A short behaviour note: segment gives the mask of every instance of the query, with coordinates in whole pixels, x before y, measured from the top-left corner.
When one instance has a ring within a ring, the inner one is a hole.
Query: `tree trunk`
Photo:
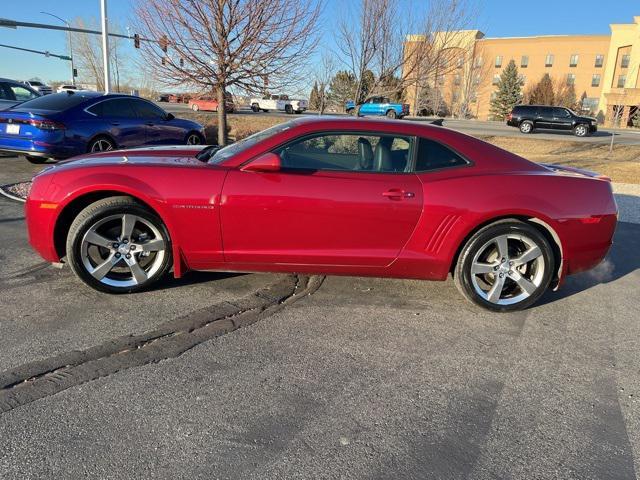
[[[218,144],[221,146],[225,146],[227,143],[227,117],[225,105],[225,90],[224,85],[217,86],[217,93],[218,109],[217,113],[218,125]]]

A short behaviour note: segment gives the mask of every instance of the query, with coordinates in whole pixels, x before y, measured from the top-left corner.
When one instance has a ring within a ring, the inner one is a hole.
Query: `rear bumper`
[[[79,153],[76,148],[67,146],[62,143],[52,143],[44,141],[19,138],[9,138],[5,136],[0,138],[0,151],[38,157],[58,159],[63,159],[71,157]]]

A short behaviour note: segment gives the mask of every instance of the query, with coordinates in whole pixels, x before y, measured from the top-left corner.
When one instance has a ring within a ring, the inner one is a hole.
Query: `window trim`
[[[453,147],[443,142],[438,139],[427,137],[415,136],[416,142],[416,149],[414,161],[412,168],[412,173],[417,175],[421,175],[430,173],[459,168],[466,168],[470,167],[475,166],[475,163],[466,156]],[[429,170],[425,170],[417,171],[416,166],[417,155],[419,144],[419,140],[422,138],[434,142],[450,150],[460,157],[466,164],[461,165],[457,165],[447,166],[435,168]]]
[[[332,130],[313,132],[294,138],[279,144],[271,148],[265,152],[259,153],[237,167],[239,169],[250,163],[256,158],[266,152],[272,153],[291,144],[305,141],[310,138],[321,136],[336,135],[384,136],[391,137],[400,137],[410,139],[410,146],[407,161],[407,167],[411,167],[409,171],[396,172],[352,170],[340,169],[305,169],[287,168],[285,173],[324,172],[332,172],[362,174],[371,174],[400,175],[415,174],[416,146],[416,136],[399,133],[382,132],[378,131],[346,130],[339,131]]]
[[[84,108],[83,111],[97,118],[103,118],[88,110],[101,103],[108,101],[124,99],[126,100],[131,99],[137,99],[147,103],[151,104],[165,113],[165,118],[167,113],[164,109],[163,109],[148,100],[138,97],[122,95],[123,96],[115,96],[107,98],[104,98]],[[134,118],[142,120],[146,118],[138,116],[137,110],[133,106],[131,107],[136,117],[125,117],[128,118]]]

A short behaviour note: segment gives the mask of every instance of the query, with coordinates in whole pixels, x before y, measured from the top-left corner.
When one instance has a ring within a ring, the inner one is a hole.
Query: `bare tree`
[[[136,9],[136,29],[142,36],[159,42],[142,42],[141,54],[145,62],[155,70],[156,78],[165,85],[195,88],[203,92],[215,91],[219,104],[223,106],[227,89],[249,93],[261,92],[267,89],[280,89],[297,84],[299,77],[295,72],[303,72],[304,62],[316,46],[316,31],[321,4],[310,0],[245,0],[142,0]],[[218,108],[218,144],[226,145],[226,113],[224,108]]]
[[[79,73],[80,78],[91,83],[95,84],[98,91],[104,91],[104,81],[102,55],[102,46],[100,36],[95,34],[74,33],[72,37],[74,57]],[[120,92],[120,73],[122,66],[126,63],[127,57],[121,53],[122,43],[122,39],[117,37],[111,37],[109,43],[109,56],[112,74],[116,91]],[[73,23],[78,28],[98,29],[96,22],[93,20],[88,23],[81,18],[77,18]],[[118,27],[112,25],[110,29],[114,32],[118,32]]]
[[[362,101],[363,79],[367,71],[373,72],[375,81],[370,91],[380,95],[392,95],[409,88],[415,88],[414,112],[421,92],[429,87],[431,93],[437,96],[440,78],[455,68],[453,60],[456,47],[460,49],[468,38],[468,33],[463,30],[470,20],[472,10],[466,0],[432,0],[426,9],[421,2],[418,7],[406,8],[412,14],[408,16],[401,10],[399,0],[361,0],[351,3],[351,11],[346,14],[338,29],[339,47],[344,63],[357,80],[354,101]]]
[[[326,52],[322,54],[321,62],[317,70],[316,69],[315,80],[317,85],[317,89],[319,106],[318,111],[319,115],[324,114],[328,101],[328,93],[329,85],[333,77],[335,70],[335,65],[334,58],[328,53]]]

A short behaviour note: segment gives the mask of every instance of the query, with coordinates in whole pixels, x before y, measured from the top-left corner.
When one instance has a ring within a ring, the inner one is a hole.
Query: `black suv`
[[[535,129],[547,129],[571,131],[578,137],[585,137],[592,133],[597,131],[597,123],[596,118],[580,116],[568,108],[551,106],[517,105],[507,117],[507,125],[519,128],[522,133],[531,133]]]

